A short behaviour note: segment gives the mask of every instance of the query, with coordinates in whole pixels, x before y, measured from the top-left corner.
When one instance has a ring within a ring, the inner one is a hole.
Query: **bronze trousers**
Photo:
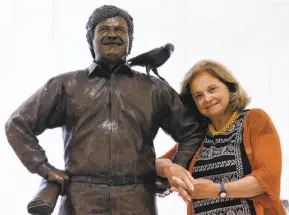
[[[157,215],[156,201],[156,197],[154,192],[146,188],[146,185],[142,184],[123,185],[119,186],[113,186],[94,184],[79,182],[71,182],[66,195],[62,197],[60,206],[59,215]]]

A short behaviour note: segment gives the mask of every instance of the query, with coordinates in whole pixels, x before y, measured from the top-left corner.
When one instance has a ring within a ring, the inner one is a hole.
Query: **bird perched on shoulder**
[[[132,58],[127,61],[129,66],[142,66],[146,67],[146,71],[149,77],[150,73],[150,69],[151,70],[162,80],[166,82],[166,80],[159,75],[157,69],[159,67],[165,63],[170,57],[172,53],[174,50],[174,45],[170,43],[167,43],[167,44],[161,47],[153,49],[149,51]]]

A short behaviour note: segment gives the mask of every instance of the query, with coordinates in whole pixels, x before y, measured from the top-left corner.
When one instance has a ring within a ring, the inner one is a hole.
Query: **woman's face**
[[[190,85],[191,93],[197,107],[201,114],[207,117],[212,120],[217,117],[224,115],[226,109],[230,101],[230,93],[228,87],[218,79],[205,70],[199,73],[191,80]]]

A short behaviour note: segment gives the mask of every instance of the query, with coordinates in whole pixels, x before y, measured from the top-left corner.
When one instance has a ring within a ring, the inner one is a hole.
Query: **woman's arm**
[[[266,190],[256,178],[252,176],[247,176],[239,180],[232,182],[225,183],[226,198],[249,198],[260,195],[266,192]],[[193,183],[194,185],[194,191],[189,192],[192,199],[215,198],[219,198],[220,184],[214,182],[210,180],[199,178],[201,179],[194,179]],[[175,182],[180,186],[176,187],[173,187],[172,190],[178,192],[183,198],[186,193],[183,187],[183,182],[177,178],[174,178]]]
[[[280,139],[276,129],[272,121],[265,111],[259,109],[252,109],[246,116],[252,118],[248,122],[248,132],[250,135],[250,140],[252,148],[253,161],[252,168],[252,173],[248,175],[255,177],[259,182],[267,190],[264,194],[257,196],[253,198],[254,201],[261,202],[265,207],[270,206],[272,200],[279,199],[280,197],[280,191],[282,164],[282,155]],[[250,149],[245,149],[250,152]]]
[[[266,192],[266,190],[258,180],[253,176],[247,176],[239,180],[233,182],[225,183],[225,189],[227,194],[227,198],[248,198],[252,197],[257,196]]]
[[[159,158],[161,159],[157,159],[155,164],[158,176],[166,178],[166,171],[168,168],[172,163],[173,162],[169,159],[163,158]]]

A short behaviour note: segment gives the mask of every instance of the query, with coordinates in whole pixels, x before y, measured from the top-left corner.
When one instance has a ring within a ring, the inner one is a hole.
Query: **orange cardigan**
[[[247,156],[252,168],[252,173],[250,175],[258,179],[262,185],[266,188],[267,192],[258,196],[252,198],[257,215],[285,215],[286,213],[284,208],[280,200],[280,184],[282,164],[281,146],[278,134],[269,116],[261,109],[251,109],[248,113],[245,119],[244,125],[243,142]],[[189,170],[192,174],[192,170],[203,145],[203,143],[193,158],[190,165]],[[160,158],[172,158],[177,148],[177,143],[173,148]],[[193,214],[191,201],[187,206],[187,211],[188,215],[192,215]]]

